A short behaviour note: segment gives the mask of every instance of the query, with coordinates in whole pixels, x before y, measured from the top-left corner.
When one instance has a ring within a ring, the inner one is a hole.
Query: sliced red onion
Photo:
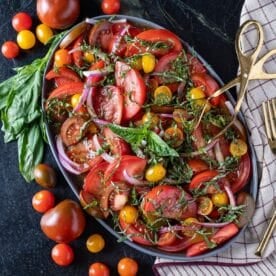
[[[228,185],[225,185],[224,188],[228,196],[230,205],[233,207],[237,206],[236,205],[236,202],[235,197],[231,189]]]
[[[122,38],[128,31],[130,27],[130,25],[126,25],[120,32],[116,38],[115,42],[114,42],[112,47],[111,54],[113,53],[117,53],[116,52],[118,48]]]
[[[112,163],[115,159],[115,158],[108,154],[109,153],[103,152],[101,155],[102,158],[109,163]],[[99,137],[95,134],[92,139],[93,139],[94,144],[97,151],[103,150],[102,149],[102,148],[99,142],[98,138]]]
[[[93,119],[94,123],[95,123],[99,125],[103,125],[104,126],[110,124],[110,122],[104,120],[98,119],[94,118],[96,119]]]
[[[86,102],[88,113],[93,117],[97,117],[96,113],[94,109],[93,103],[93,99],[95,91],[95,87],[90,87],[90,92],[88,96],[87,97]]]
[[[72,49],[67,53],[71,54],[77,51],[81,51],[81,47],[76,47]]]
[[[177,225],[166,227],[161,227],[159,231],[159,234],[167,233],[167,232],[184,231],[193,231],[198,230],[198,227],[195,225],[199,223],[194,223],[194,225],[188,225],[190,226],[184,225]]]
[[[216,160],[220,163],[224,162],[224,158],[223,154],[221,150],[220,144],[219,142],[215,144],[214,149]]]
[[[83,75],[86,77],[99,76],[99,77],[101,76],[105,76],[114,71],[110,66],[108,66],[103,69],[99,69],[87,71],[83,71]]]
[[[134,177],[130,176],[127,172],[127,170],[123,170],[123,175],[125,179],[128,183],[136,186],[143,185],[148,185],[150,182],[144,180],[140,180]]]
[[[79,110],[82,106],[83,105],[84,105],[87,100],[87,98],[90,93],[89,93],[91,89],[92,88],[90,88],[86,85],[85,85],[79,101],[79,102],[73,110],[74,112],[79,111]]]
[[[89,170],[89,166],[86,164],[79,164],[73,161],[69,158],[65,152],[62,142],[62,141],[60,136],[57,136],[56,143],[58,154],[60,160],[63,166],[69,171],[71,170],[72,173],[76,174],[80,174],[88,170]]]
[[[210,228],[208,227],[212,228],[212,227],[216,228],[220,228],[225,226],[231,223],[230,221],[226,222],[217,223],[213,222],[194,222],[195,224],[205,227]]]
[[[159,117],[166,118],[173,118],[173,114],[161,113],[157,115],[161,116]]]
[[[87,18],[86,17],[85,22],[91,24],[95,24],[99,22],[99,20],[96,20],[92,18]]]

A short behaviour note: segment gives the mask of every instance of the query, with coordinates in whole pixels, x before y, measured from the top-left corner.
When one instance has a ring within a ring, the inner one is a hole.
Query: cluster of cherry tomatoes
[[[35,30],[35,35],[31,30],[33,23],[33,21],[31,17],[28,13],[24,12],[19,12],[13,16],[12,21],[12,25],[13,29],[17,32],[16,42],[11,40],[4,42],[1,48],[2,53],[4,57],[8,59],[12,59],[17,57],[20,52],[20,48],[23,50],[28,50],[34,47],[36,43],[36,37],[41,43],[46,44],[49,39],[53,36],[53,32],[47,25],[43,24],[38,25]]]
[[[81,209],[78,204],[70,200],[64,200],[56,205],[55,195],[47,189],[55,187],[56,181],[55,171],[49,166],[45,164],[40,164],[35,167],[34,173],[35,181],[42,187],[46,189],[41,190],[35,194],[32,199],[32,207],[38,212],[43,214],[40,224],[42,230],[47,237],[57,242],[57,244],[51,249],[51,258],[57,265],[64,266],[68,266],[73,262],[75,254],[73,248],[68,243],[82,234],[85,227],[85,218]],[[125,257],[118,262],[117,269],[120,276],[136,276],[138,269],[138,265],[136,261],[130,258]],[[89,252],[93,253],[97,253],[103,250],[105,246],[105,241],[102,235],[96,233],[89,236],[86,242],[86,246]],[[89,270],[89,276],[95,276],[100,275],[107,276],[111,274],[108,266],[99,262],[95,262],[90,265]],[[66,223],[66,230],[64,233],[63,228]],[[68,213],[75,214],[72,216],[68,215]],[[70,219],[73,217],[75,218],[74,220]]]

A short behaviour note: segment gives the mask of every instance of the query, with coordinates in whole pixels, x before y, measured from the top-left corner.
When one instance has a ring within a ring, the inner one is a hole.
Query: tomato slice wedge
[[[239,229],[234,223],[230,223],[219,230],[210,238],[211,242],[215,243],[218,245],[223,243],[228,240],[234,236],[238,233]],[[203,253],[209,249],[207,243],[204,241],[197,243],[189,247],[186,252],[186,256],[190,257],[202,254]]]
[[[151,217],[149,216],[157,217],[177,219],[181,220],[190,217],[195,217],[197,212],[197,206],[195,201],[191,201],[192,198],[190,194],[178,187],[169,185],[160,185],[155,187],[149,192],[145,195],[143,199],[141,204],[141,208],[143,213],[146,217]]]
[[[156,244],[160,247],[165,246],[169,246],[171,245],[177,240],[176,233],[172,232],[169,232],[161,234]]]
[[[120,124],[121,122],[123,111],[123,94],[121,89],[115,86],[114,86],[108,85],[110,86],[106,86],[101,89],[97,89],[95,95],[93,95],[93,105],[96,113],[98,117],[109,122],[117,124]]]
[[[82,82],[69,82],[71,83],[67,83],[56,88],[51,92],[48,98],[48,100],[54,98],[62,98],[74,95],[75,94],[81,94],[84,88],[84,83]]]
[[[194,174],[197,174],[201,172],[205,171],[209,169],[209,167],[207,163],[200,159],[193,158],[193,159],[188,160],[187,162],[189,166],[192,170]]]
[[[120,226],[126,235],[128,235],[131,239],[132,240],[140,244],[145,245],[153,245],[152,241],[150,239],[152,238],[152,234],[150,230],[147,228],[143,222],[139,220],[134,224],[129,224],[125,222],[120,218],[119,217],[119,222]]]
[[[55,70],[53,69],[48,72],[45,77],[48,80],[50,80],[54,78],[56,79],[60,78],[64,78],[68,79],[68,82],[81,82],[81,80],[79,76],[76,72],[71,69],[67,67],[61,67],[57,70]]]

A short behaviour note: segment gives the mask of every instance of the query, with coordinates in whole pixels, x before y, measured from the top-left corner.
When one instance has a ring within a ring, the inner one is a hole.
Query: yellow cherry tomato
[[[194,230],[190,229],[192,230],[186,230],[186,229],[182,231],[183,235],[188,236],[186,237],[191,237],[195,235],[195,231],[201,228],[199,227],[201,226],[194,224],[200,221],[197,221],[199,220],[193,217],[189,217],[185,219],[182,223],[183,226],[191,226],[195,229]]]
[[[152,182],[156,182],[160,181],[164,178],[166,174],[166,170],[164,166],[160,163],[158,163],[150,167],[146,170],[145,178],[149,181]]]
[[[213,208],[213,204],[212,200],[208,197],[206,196],[202,196],[198,198],[198,214],[203,215],[207,215],[205,216],[209,215],[212,212]]]
[[[152,129],[157,126],[159,122],[159,117],[154,113],[150,112],[146,112],[143,116],[142,119],[142,123],[145,125],[150,126],[148,127]]]
[[[45,45],[53,35],[53,32],[51,28],[44,24],[39,24],[36,28],[36,36],[39,41]]]
[[[67,49],[60,49],[56,51],[54,57],[54,65],[57,67],[62,67],[62,66],[71,64],[72,60],[71,55]]]
[[[134,224],[136,221],[139,215],[137,208],[134,208],[136,207],[129,205],[125,205],[120,211],[119,215],[120,219],[121,219],[126,223],[130,224]]]
[[[183,143],[184,139],[184,135],[183,131],[179,128],[175,126],[176,127],[170,127],[166,129],[164,135],[164,139],[170,146],[174,147],[178,147]]]
[[[189,95],[192,100],[194,100],[194,101],[197,106],[204,107],[205,103],[206,105],[205,113],[206,112],[208,112],[211,108],[211,104],[206,100],[206,96],[202,89],[199,87],[194,87],[196,88],[193,88],[189,91]]]
[[[235,157],[240,157],[246,154],[248,150],[248,147],[245,141],[241,139],[236,139],[232,141],[230,145],[230,153]]]
[[[30,49],[35,46],[36,40],[35,36],[32,31],[27,30],[21,30],[17,35],[17,43],[20,48],[26,50]]]
[[[95,61],[95,57],[94,54],[88,51],[89,52],[85,52],[84,55],[85,62],[86,61],[89,63],[91,63]]]
[[[167,104],[171,102],[172,98],[172,94],[171,89],[167,86],[163,85],[156,88],[154,92],[154,102],[157,104]]]
[[[223,206],[228,205],[229,201],[228,197],[226,193],[227,192],[222,192],[218,193],[212,194],[212,201],[215,206],[219,207]]]
[[[100,234],[93,234],[87,239],[86,244],[88,250],[92,253],[97,253],[101,251],[104,248],[105,244],[105,240],[103,238]]]
[[[79,104],[81,96],[81,94],[74,94],[71,98],[71,104],[73,108],[73,109]]]
[[[154,55],[150,53],[147,53],[142,56],[142,67],[144,72],[146,73],[150,73],[154,70],[156,62],[155,56]]]

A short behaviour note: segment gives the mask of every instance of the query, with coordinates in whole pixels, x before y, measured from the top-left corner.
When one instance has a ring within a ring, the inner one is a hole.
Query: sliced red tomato
[[[195,159],[191,159],[187,161],[188,165],[192,170],[194,174],[197,174],[204,171],[208,170],[209,168],[208,164],[205,162],[203,160],[194,158]]]
[[[121,138],[114,133],[111,129],[106,127],[105,129],[104,127],[104,135],[106,139],[108,144],[110,145],[110,149],[113,154],[116,155],[122,156],[123,155],[127,155],[131,153],[131,150],[130,145]]]
[[[197,207],[195,201],[190,200],[192,199],[191,195],[179,187],[167,185],[160,185],[155,187],[149,192],[145,195],[141,204],[141,208],[143,213],[146,217],[152,216],[166,218],[179,219],[183,219],[189,217],[196,217]],[[163,210],[159,215],[158,210]]]
[[[123,173],[125,169],[127,173],[130,177],[140,177],[144,175],[144,172],[147,162],[145,159],[135,156],[129,155],[124,155],[118,160],[116,160],[112,163],[109,166],[105,173],[105,179],[111,179],[114,181],[127,181]]]
[[[73,50],[74,50],[72,54],[74,64],[78,67],[81,68],[83,65],[84,64],[83,59],[83,51],[76,49],[79,49],[82,44],[84,39],[84,35],[80,35],[75,41],[73,46]]]
[[[117,124],[120,124],[121,122],[123,111],[123,94],[121,89],[115,86],[105,86],[101,89],[97,89],[95,95],[93,95],[93,105],[96,113],[98,117],[109,122]]]
[[[228,240],[234,236],[238,233],[239,229],[234,223],[230,223],[219,230],[210,238],[211,242],[215,243],[218,245],[223,243]],[[186,252],[186,256],[190,257],[202,254],[203,253],[209,249],[207,243],[204,241],[197,243],[189,247]]]
[[[112,32],[114,35],[118,34],[127,26],[129,26],[128,30],[128,34],[132,37],[133,37],[137,35],[142,32],[142,29],[139,28],[131,25],[131,24],[127,22],[125,23],[113,23],[112,26]]]
[[[84,83],[82,82],[70,82],[56,88],[51,92],[48,98],[48,100],[52,98],[62,98],[74,95],[75,94],[81,94],[84,88]]]
[[[172,232],[169,232],[161,234],[156,244],[160,247],[165,246],[169,246],[173,244],[177,239],[176,233]]]
[[[188,62],[190,66],[190,72],[191,74],[200,73],[206,73],[206,69],[203,65],[199,60],[199,59],[189,53],[187,53],[187,56]]]
[[[115,77],[116,85],[120,87],[123,87],[125,83],[126,75],[131,69],[131,67],[127,64],[123,62],[119,61],[117,61],[115,65]]]
[[[241,157],[240,162],[238,168],[235,172],[231,172],[231,173],[227,175],[227,179],[228,179],[231,185],[231,189],[233,193],[237,193],[239,191],[248,183],[251,173],[251,162],[250,158],[249,153],[247,153]]]
[[[46,75],[45,78],[48,80],[50,80],[54,78],[56,79],[61,78],[65,78],[69,80],[67,81],[74,82],[81,82],[81,79],[77,73],[71,69],[67,67],[61,67],[57,69],[59,70],[54,69],[50,70]]]
[[[99,21],[98,23],[94,24],[94,25],[90,31],[88,39],[90,45],[95,45],[99,46],[104,50],[108,50],[110,39],[112,39],[113,36],[112,31],[112,23],[108,21]]]
[[[195,87],[202,87],[204,92],[207,95],[205,96],[210,96],[214,94],[215,91],[219,89],[219,85],[217,83],[209,74],[205,73],[195,73],[191,75],[191,78]],[[211,99],[211,104],[215,105],[213,106],[218,106],[220,103],[221,98],[219,95],[218,97]]]
[[[147,52],[150,52],[155,55],[160,56],[161,56],[168,53],[172,51],[179,52],[183,49],[182,44],[179,38],[173,33],[165,29],[149,29],[138,34],[136,37],[139,40],[150,42],[162,42],[167,45],[167,47],[159,48],[154,48],[154,47],[150,49],[146,47],[141,45],[142,43],[137,42],[137,43],[129,45],[129,47],[126,54],[127,56],[131,56],[135,54]]]
[[[110,164],[104,161],[99,164],[93,167],[87,175],[84,180],[83,190],[86,192],[93,194],[95,197],[99,199],[101,196],[103,192],[104,187],[106,183],[105,182],[104,176],[105,172],[109,165]]]
[[[126,43],[123,39],[119,34],[115,35],[111,38],[108,48],[108,52],[110,53],[113,53],[117,55],[118,56],[123,57],[125,53],[127,48],[127,44]]]
[[[123,221],[123,219],[119,218],[119,222],[120,226],[126,235],[128,235],[131,239],[132,240],[140,244],[145,245],[153,245],[152,241],[152,233],[145,225],[141,220],[136,220],[138,221],[134,224],[129,224]]]
[[[61,127],[61,134],[60,132],[61,138],[62,140],[65,145],[68,146],[75,144],[80,141],[85,134],[85,130],[82,130],[82,129],[86,122],[82,117],[78,116],[73,116],[65,120]]]
[[[205,187],[204,183],[209,181],[211,180],[218,175],[218,172],[215,170],[206,170],[194,176],[191,181],[189,185],[189,190],[192,191],[202,188],[203,190]],[[207,193],[211,193],[215,190],[216,192],[214,185],[209,185],[207,189]]]

